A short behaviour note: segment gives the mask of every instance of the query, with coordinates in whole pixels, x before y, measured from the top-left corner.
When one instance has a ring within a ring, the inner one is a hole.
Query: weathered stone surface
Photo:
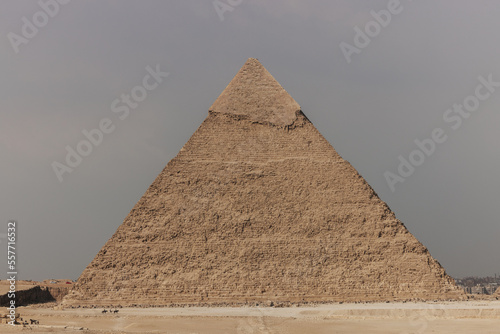
[[[15,286],[15,298],[17,306],[24,306],[34,304],[53,302],[61,302],[64,296],[67,295],[71,288],[71,281],[62,279],[56,280],[51,279],[39,282],[35,281],[31,281],[17,280]],[[10,285],[10,281],[4,280],[0,280],[0,306],[9,306],[11,298],[10,298],[9,293],[11,290]]]
[[[464,294],[427,250],[405,227],[350,164],[343,160],[303,114],[297,104],[256,60],[250,58],[209,110],[209,115],[175,158],[170,161],[129,214],[123,223],[81,275],[74,289],[65,299],[66,304],[136,305],[203,304],[260,302],[345,301],[382,301],[386,300],[463,298]]]
[[[15,294],[16,306],[26,306],[31,304],[35,304],[51,302],[58,302],[62,301],[63,297],[69,292],[70,287],[52,287],[42,286],[36,285],[29,289],[18,291],[17,290]],[[5,307],[10,305],[11,298],[9,298],[9,294],[0,295],[0,306]]]

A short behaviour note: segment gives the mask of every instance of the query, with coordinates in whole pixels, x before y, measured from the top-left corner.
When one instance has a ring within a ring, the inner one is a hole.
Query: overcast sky
[[[113,233],[162,169],[177,153],[204,119],[210,106],[249,57],[257,57],[301,106],[303,111],[345,160],[349,161],[439,262],[454,277],[500,273],[500,177],[500,88],[494,82],[500,82],[499,1],[431,0],[372,1],[224,0],[215,3],[211,0],[174,1],[76,0],[55,7],[52,0],[42,0],[50,15],[44,13],[38,1],[0,1],[0,94],[1,218],[0,233],[6,233],[8,219],[18,220],[17,260],[20,279],[77,278]],[[109,132],[71,172],[61,172],[62,183],[54,171],[54,162],[66,165],[67,145],[74,150],[85,137],[82,131],[99,128],[102,121]],[[418,155],[415,140],[431,140],[436,128],[440,142],[426,146],[431,155]],[[400,156],[419,164],[409,176],[399,174]],[[6,238],[1,234],[0,278],[6,278]],[[446,111],[467,101],[472,112]],[[386,171],[401,178],[390,188]],[[137,99],[126,104],[121,97],[133,93]]]

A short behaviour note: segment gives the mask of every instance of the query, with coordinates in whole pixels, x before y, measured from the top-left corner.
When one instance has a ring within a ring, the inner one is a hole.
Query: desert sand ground
[[[173,333],[191,334],[198,333],[239,333],[243,334],[258,333],[382,333],[386,334],[397,333],[500,333],[500,301],[467,301],[469,302],[415,303],[331,304],[282,308],[264,307],[211,307],[159,308],[121,308],[117,314],[101,313],[102,309],[65,309],[61,310],[39,307],[22,307],[18,309],[24,319],[37,319],[41,324],[30,329],[19,326],[0,325],[0,333],[16,333],[26,331],[33,333],[62,332],[69,333]]]

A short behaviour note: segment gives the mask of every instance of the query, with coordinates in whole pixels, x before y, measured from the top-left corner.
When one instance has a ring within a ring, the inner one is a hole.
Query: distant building
[[[485,289],[487,294],[492,295],[495,293],[498,287],[498,284],[496,283],[490,283],[486,285],[485,284]]]
[[[495,277],[467,277],[460,279],[455,279],[457,286],[464,290],[467,294],[482,294],[493,295],[500,286],[500,277],[495,274]]]
[[[473,287],[469,287],[470,293],[469,291],[465,291],[471,294],[486,294],[486,288],[482,286],[479,284],[477,284],[477,285]]]

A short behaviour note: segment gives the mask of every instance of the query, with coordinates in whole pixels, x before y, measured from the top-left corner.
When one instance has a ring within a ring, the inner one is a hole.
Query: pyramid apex
[[[236,115],[256,122],[278,126],[287,126],[292,124],[297,118],[298,113],[301,109],[299,105],[286,91],[256,58],[249,58],[224,90],[209,109],[209,112]]]

